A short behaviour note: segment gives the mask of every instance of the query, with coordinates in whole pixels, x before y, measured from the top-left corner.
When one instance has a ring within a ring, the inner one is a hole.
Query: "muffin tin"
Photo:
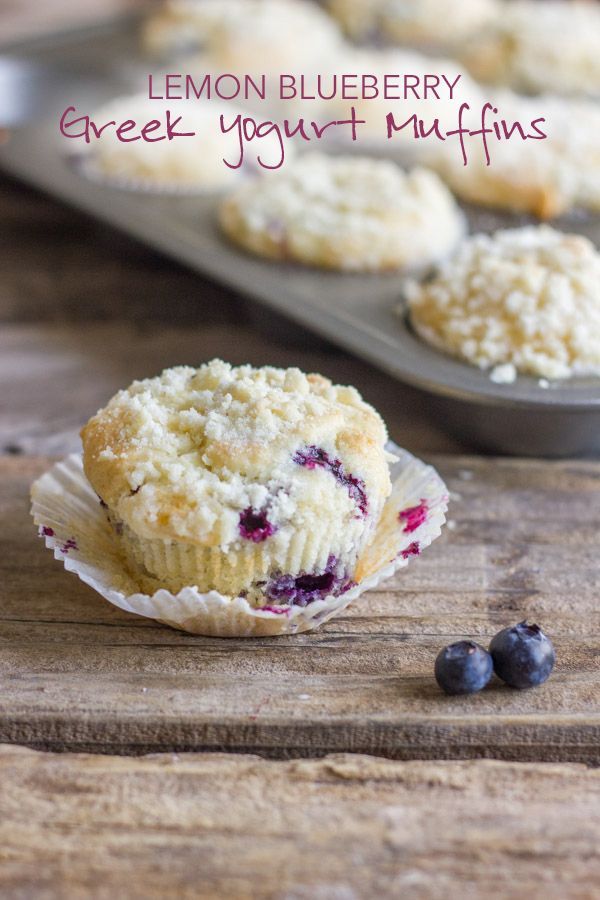
[[[511,385],[495,385],[487,374],[431,348],[414,335],[405,317],[395,312],[402,303],[402,275],[350,275],[272,263],[248,256],[226,243],[217,229],[215,212],[218,195],[170,196],[123,190],[87,179],[67,157],[56,126],[59,113],[69,104],[90,110],[111,97],[139,90],[149,66],[139,57],[137,38],[140,21],[129,16],[99,27],[61,33],[5,48],[0,56],[0,72],[5,72],[3,94],[9,95],[11,70],[19,80],[29,71],[31,107],[20,108],[22,121],[0,148],[0,168],[96,216],[288,318],[378,366],[400,381],[421,389],[424,404],[453,432],[480,449],[510,454],[556,456],[595,454],[600,450],[600,379],[577,379],[543,388],[534,378],[520,377]],[[487,231],[524,224],[528,218],[463,205],[471,231]],[[556,227],[584,234],[600,245],[600,217],[576,214],[555,222]]]

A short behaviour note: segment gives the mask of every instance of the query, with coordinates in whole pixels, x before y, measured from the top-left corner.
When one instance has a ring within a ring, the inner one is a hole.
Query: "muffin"
[[[494,0],[463,0],[459,3],[454,3],[450,12],[447,0],[329,0],[328,7],[333,15],[338,19],[347,33],[354,39],[384,39],[390,43],[426,45],[430,47],[447,49],[477,34],[496,17],[500,5]]]
[[[311,153],[291,163],[285,169],[248,183],[224,200],[220,213],[221,224],[227,236],[244,248],[265,258],[294,261],[330,269],[371,272],[426,266],[450,253],[462,235],[464,228],[463,218],[449,191],[434,173],[421,168],[406,172],[390,161],[356,157],[333,157]]]
[[[577,208],[600,211],[600,106],[591,100],[576,101],[548,95],[531,98],[517,95],[510,91],[500,91],[493,99],[498,112],[497,119],[504,118],[509,124],[518,121],[524,124],[543,118],[541,125],[548,138],[541,140],[521,140],[517,134],[509,140],[496,141],[493,136],[489,140],[490,165],[488,164],[480,137],[466,139],[468,165],[464,166],[460,147],[456,139],[431,145],[426,157],[427,164],[436,170],[458,196],[469,202],[533,214],[542,219],[551,219]],[[479,111],[472,110],[465,119],[467,127],[478,128]]]
[[[246,168],[255,164],[257,153],[267,165],[276,164],[281,158],[281,147],[275,135],[265,136],[246,150],[244,165],[235,171],[225,164],[224,159],[235,163],[240,157],[239,140],[235,129],[223,134],[219,120],[222,114],[227,125],[231,124],[237,115],[246,115],[243,110],[231,104],[217,101],[180,100],[173,102],[153,100],[142,94],[117,98],[98,109],[93,118],[100,123],[112,121],[120,123],[132,118],[140,126],[155,120],[162,124],[158,136],[165,133],[166,116],[169,111],[172,122],[181,117],[177,130],[192,135],[168,140],[121,142],[113,129],[108,129],[87,148],[83,160],[83,172],[91,177],[102,178],[119,186],[161,191],[191,192],[220,190],[235,181]],[[293,147],[287,146],[286,157],[293,153]]]
[[[480,36],[462,51],[463,62],[479,80],[508,86],[530,92],[549,92],[600,96],[600,9],[597,3],[574,0],[514,0],[504,4],[503,11],[487,34]]]
[[[509,384],[519,372],[545,379],[564,379],[576,376],[600,376],[600,255],[590,241],[580,235],[564,234],[545,225],[500,231],[493,235],[475,235],[464,242],[455,256],[441,268],[435,277],[423,284],[410,283],[406,289],[411,321],[418,334],[428,343],[477,367],[491,370],[492,381]]]
[[[355,73],[359,80],[366,76],[375,76],[381,87],[389,73],[404,73],[390,89],[391,97],[386,98],[384,89],[380,90],[377,97],[361,97],[361,91],[351,103],[339,96],[327,102],[327,109],[341,120],[347,117],[351,106],[355,108],[357,118],[364,122],[359,127],[357,144],[360,149],[368,141],[373,148],[387,156],[397,152],[414,161],[424,161],[429,146],[436,139],[415,139],[413,124],[393,133],[390,139],[387,135],[387,116],[392,113],[397,126],[409,121],[412,114],[423,120],[428,131],[437,118],[441,132],[456,128],[461,104],[468,102],[472,109],[481,108],[487,99],[479,86],[470,76],[464,66],[452,58],[438,57],[434,59],[414,49],[393,47],[384,49],[367,46],[363,47],[349,47],[328,62],[328,71],[341,76],[345,73]],[[404,76],[419,78],[418,99],[409,88],[404,94]],[[425,79],[431,79],[433,72],[440,79],[437,97],[430,87],[425,97]],[[346,137],[346,143],[350,143],[350,130],[339,133]],[[453,85],[452,97],[443,77]],[[335,132],[331,132],[330,139],[335,139]]]
[[[217,359],[198,368],[176,367],[119,392],[82,430],[84,472],[105,508],[131,574],[147,594],[164,587],[175,593],[187,585],[233,597],[244,597],[254,608],[304,606],[318,599],[340,595],[352,588],[358,556],[370,541],[391,488],[386,450],[386,425],[352,387],[336,386],[319,375],[305,375],[297,369],[234,367]]]
[[[202,54],[223,72],[266,73],[292,72],[307,65],[319,65],[339,48],[342,38],[338,26],[323,9],[302,0],[168,0],[146,23],[143,38],[146,50],[154,56],[179,59]]]

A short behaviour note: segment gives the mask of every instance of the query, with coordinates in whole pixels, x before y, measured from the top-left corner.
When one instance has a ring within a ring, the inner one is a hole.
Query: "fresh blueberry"
[[[435,662],[435,675],[438,685],[448,694],[464,694],[477,692],[484,688],[490,680],[493,670],[492,657],[482,646],[472,641],[464,640],[445,647],[438,655]]]
[[[493,659],[494,669],[497,675],[511,687],[523,689],[539,685],[546,681],[552,671],[555,660],[555,652],[552,643],[537,624],[530,625],[524,621],[516,625],[502,630],[492,640],[489,649]]]

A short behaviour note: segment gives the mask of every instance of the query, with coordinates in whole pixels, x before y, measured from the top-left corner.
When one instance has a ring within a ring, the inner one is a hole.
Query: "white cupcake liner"
[[[175,595],[163,588],[151,596],[139,592],[138,585],[126,569],[104,511],[83,472],[81,456],[73,453],[41,477],[32,485],[32,515],[47,546],[64,566],[115,606],[191,633],[227,637],[243,637],[297,633],[314,629],[340,612],[364,592],[377,586],[422,553],[441,533],[448,502],[448,491],[436,470],[390,442],[388,449],[398,458],[390,467],[392,488],[371,543],[359,560],[356,572],[357,584],[343,594],[314,601],[305,607],[268,605],[265,609],[254,609],[245,598],[224,596],[215,591],[202,593],[195,587],[185,587]]]
[[[323,515],[309,530],[292,530],[289,535],[278,534],[274,541],[256,544],[244,540],[239,548],[231,547],[226,555],[218,547],[204,547],[156,538],[148,539],[139,538],[127,525],[109,516],[116,528],[122,555],[138,580],[138,587],[145,592],[153,592],[160,588],[176,591],[187,584],[201,582],[229,595],[248,583],[262,580],[266,582],[275,567],[279,573],[323,572],[332,556],[336,559],[338,573],[354,570],[358,550],[369,542],[372,532],[372,523],[370,519],[357,518],[346,524],[343,533],[332,534],[333,518]]]

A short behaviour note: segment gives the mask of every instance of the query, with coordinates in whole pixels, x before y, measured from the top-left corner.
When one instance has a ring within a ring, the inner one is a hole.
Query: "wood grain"
[[[7,746],[0,748],[0,860],[0,892],[3,897],[68,898],[207,898],[293,900],[349,900],[396,897],[410,898],[594,898],[600,878],[600,771],[572,765],[524,765],[486,761],[466,763],[401,763],[362,756],[336,755],[317,761],[271,762],[247,756],[195,755],[130,758],[41,754]]]
[[[437,461],[452,490],[451,528],[426,554],[382,588],[361,598],[347,613],[313,634],[247,641],[192,637],[115,609],[62,569],[36,538],[28,514],[29,481],[50,464],[46,459],[5,459],[0,465],[0,669],[2,676],[0,740],[47,748],[136,753],[163,750],[230,750],[282,756],[316,756],[335,751],[365,752],[397,758],[455,758],[493,756],[508,759],[600,762],[599,571],[600,465],[596,463],[542,463],[445,457]],[[557,671],[545,686],[529,692],[515,692],[499,684],[472,698],[445,698],[432,679],[433,660],[441,646],[466,634],[486,642],[501,626],[527,617],[540,622],[555,640],[558,657]]]

